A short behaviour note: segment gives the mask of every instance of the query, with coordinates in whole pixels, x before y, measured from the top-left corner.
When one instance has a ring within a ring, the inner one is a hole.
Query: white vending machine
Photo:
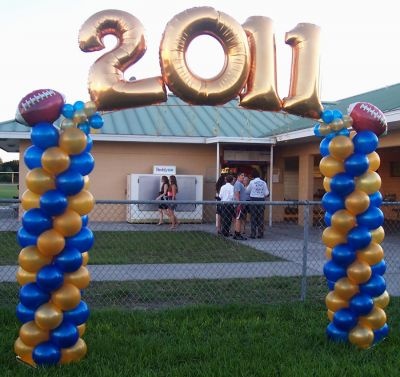
[[[155,200],[159,193],[161,185],[161,175],[147,174],[130,174],[127,178],[127,199],[134,201],[150,201]],[[176,175],[178,187],[177,201],[203,201],[203,176],[199,175]],[[127,221],[131,223],[152,223],[157,222],[159,218],[158,209],[158,203],[154,204],[141,203],[137,204],[132,204],[128,205],[127,214]],[[175,212],[180,222],[201,222],[203,217],[203,206],[192,203],[182,203],[177,205]],[[159,203],[169,203],[161,201]]]

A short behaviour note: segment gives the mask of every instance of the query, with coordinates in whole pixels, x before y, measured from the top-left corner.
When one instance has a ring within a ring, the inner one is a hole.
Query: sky
[[[147,51],[140,61],[124,73],[127,79],[134,76],[138,79],[160,75],[159,56],[159,46],[165,26],[176,14],[193,7],[210,6],[229,15],[242,25],[249,16],[263,16],[271,18],[274,23],[276,45],[278,94],[282,98],[288,95],[292,50],[285,42],[285,33],[303,22],[316,24],[321,27],[320,80],[320,92],[322,101],[332,101],[395,84],[400,82],[400,58],[398,12],[393,9],[394,2],[388,0],[374,1],[370,0],[341,2],[327,2],[319,0],[291,0],[270,2],[257,0],[237,1],[228,0],[210,1],[177,0],[137,2],[133,0],[12,0],[0,0],[0,21],[3,29],[0,38],[0,122],[13,119],[19,100],[34,89],[51,88],[64,94],[67,102],[72,103],[78,100],[88,101],[87,80],[89,69],[98,57],[115,45],[115,39],[106,36],[106,51],[87,53],[80,51],[78,44],[78,33],[84,22],[96,12],[109,9],[118,9],[130,13],[140,20],[146,31]],[[200,37],[191,44],[189,60],[194,71],[205,78],[217,73],[222,63],[223,56],[221,48],[210,37]],[[18,158],[16,154],[7,154],[0,150],[2,161]],[[216,46],[215,54],[204,53]]]

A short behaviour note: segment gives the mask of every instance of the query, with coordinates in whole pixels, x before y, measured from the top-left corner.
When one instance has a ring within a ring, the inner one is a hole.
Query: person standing
[[[168,201],[175,201],[178,190],[177,180],[175,175],[171,175],[169,180],[170,182],[169,188],[167,193],[168,199]],[[171,223],[170,229],[176,229],[176,228],[179,224],[175,212],[177,205],[176,203],[169,203],[168,206],[167,213],[170,219]]]
[[[264,234],[264,219],[265,205],[252,204],[250,207],[251,223],[251,231],[250,238],[263,238]],[[269,195],[269,190],[266,182],[260,178],[258,170],[254,169],[252,173],[253,178],[250,182],[248,188],[250,195],[250,200],[264,202]]]
[[[246,174],[243,180],[243,184],[245,188],[245,199],[246,201],[250,201],[250,193],[248,189],[248,188],[250,181],[249,177]],[[243,205],[244,217],[242,224],[243,225],[242,232],[244,234],[246,234],[246,228],[247,220],[249,212],[249,207],[246,203],[246,205]]]
[[[221,187],[219,194],[221,201],[221,232],[223,236],[228,237],[230,232],[230,229],[234,212],[234,207],[232,203],[234,199],[234,188],[232,184],[233,179],[233,175],[227,175],[225,181],[226,179],[226,183]]]
[[[160,200],[164,201],[168,200],[168,198],[169,180],[167,176],[162,176],[161,179],[161,185],[160,189],[159,194],[156,198],[156,200]],[[166,214],[168,214],[167,210],[169,208],[168,207],[165,201],[164,203],[160,204],[158,208],[159,212],[159,221],[157,225],[162,225],[163,223],[163,214],[165,210]]]
[[[220,175],[216,183],[216,187],[215,200],[217,201],[221,201],[221,199],[219,195],[221,187],[225,184],[225,175]],[[217,234],[221,234],[221,218],[222,206],[219,204],[217,204],[216,209],[216,226]]]
[[[244,207],[246,206],[242,203],[236,205],[235,212],[234,239],[239,240],[246,240],[247,238],[241,234],[242,223],[245,218],[245,212]],[[243,184],[243,182],[245,175],[244,173],[240,173],[237,175],[237,179],[234,185],[234,201],[246,201],[246,190]]]

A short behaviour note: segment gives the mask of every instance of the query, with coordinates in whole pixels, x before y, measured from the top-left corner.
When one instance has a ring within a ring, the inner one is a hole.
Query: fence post
[[[303,243],[303,247],[302,270],[301,293],[301,301],[304,301],[306,299],[307,289],[307,268],[308,246],[309,233],[310,219],[310,205],[308,201],[305,201],[304,207],[303,224],[304,230]]]

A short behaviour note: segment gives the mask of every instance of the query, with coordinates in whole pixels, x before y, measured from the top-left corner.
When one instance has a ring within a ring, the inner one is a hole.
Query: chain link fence
[[[83,293],[83,299],[93,307],[156,308],[201,304],[270,303],[322,299],[329,293],[322,267],[326,261],[325,248],[321,240],[324,224],[324,212],[319,202],[240,202],[244,209],[258,208],[264,212],[263,223],[256,233],[252,235],[251,214],[247,214],[241,224],[241,232],[245,239],[234,239],[234,222],[227,224],[235,211],[230,209],[229,215],[223,214],[223,235],[219,233],[216,224],[217,203],[213,201],[190,202],[178,200],[175,214],[179,223],[175,228],[171,228],[171,212],[167,209],[162,209],[162,223],[159,208],[160,202],[150,201],[108,201],[102,200],[97,202],[89,217],[88,227],[94,232],[95,243],[89,254],[88,266],[91,276],[91,284]],[[18,287],[15,276],[18,266],[18,256],[20,248],[16,240],[16,232],[21,226],[22,211],[18,200],[0,201],[0,306],[16,305],[18,301]],[[400,295],[399,278],[400,202],[388,202],[381,206],[385,216],[384,228],[386,236],[382,244],[388,268],[385,275],[389,293],[393,295]]]

